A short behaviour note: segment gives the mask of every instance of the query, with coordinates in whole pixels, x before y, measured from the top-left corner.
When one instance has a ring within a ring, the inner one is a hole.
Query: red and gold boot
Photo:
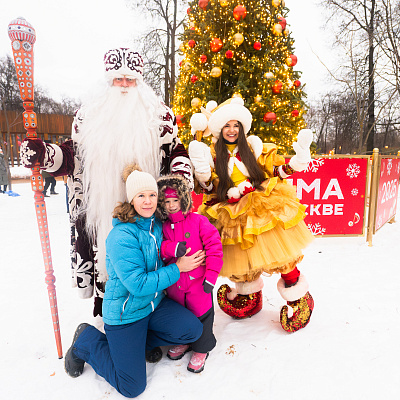
[[[301,273],[296,283],[290,286],[285,286],[285,281],[282,277],[278,282],[278,290],[282,297],[287,301],[287,306],[283,306],[280,313],[280,322],[283,329],[288,332],[294,332],[305,327],[309,323],[314,306],[314,301],[308,290],[308,284],[304,276]],[[288,306],[292,307],[293,311],[293,315],[288,318]]]
[[[228,315],[236,319],[241,319],[253,316],[257,313],[262,309],[262,291],[260,290],[254,293],[246,294],[242,294],[238,293],[231,301],[228,297],[228,295],[232,290],[226,283],[218,289],[217,296],[218,303],[221,309]]]

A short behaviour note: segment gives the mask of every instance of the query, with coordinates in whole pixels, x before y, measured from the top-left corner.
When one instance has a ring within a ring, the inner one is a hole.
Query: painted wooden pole
[[[8,35],[11,40],[14,60],[17,74],[20,93],[24,108],[23,117],[24,126],[27,132],[25,137],[32,138],[37,138],[36,130],[37,126],[36,114],[33,110],[34,106],[34,61],[33,46],[36,40],[36,34],[34,28],[23,18],[18,18],[10,22],[8,29]],[[57,350],[59,359],[63,357],[59,323],[56,293],[51,254],[47,215],[43,192],[43,180],[40,171],[40,166],[38,162],[31,169],[32,173],[31,178],[31,186],[34,193],[34,202],[45,269],[45,281],[47,286]]]

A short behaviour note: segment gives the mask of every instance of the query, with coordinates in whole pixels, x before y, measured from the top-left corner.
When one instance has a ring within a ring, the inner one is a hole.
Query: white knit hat
[[[111,84],[114,78],[120,78],[124,76],[137,79],[141,81],[143,80],[143,67],[144,65],[143,60],[139,53],[136,52],[129,48],[117,48],[109,50],[104,56],[105,72],[107,81]]]
[[[215,138],[218,138],[220,134],[222,129],[226,123],[232,120],[236,120],[242,123],[245,135],[247,134],[251,127],[252,120],[252,116],[250,112],[244,105],[244,100],[240,97],[234,97],[222,103],[212,112],[208,122],[208,127]]]
[[[128,201],[131,202],[136,195],[141,192],[149,190],[154,191],[158,194],[158,189],[157,182],[151,174],[137,170],[135,170],[130,174],[126,180],[126,192]]]

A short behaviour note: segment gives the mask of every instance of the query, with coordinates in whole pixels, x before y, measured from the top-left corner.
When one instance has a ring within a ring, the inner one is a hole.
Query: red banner
[[[381,158],[380,172],[375,221],[375,231],[382,227],[383,225],[395,216],[397,205],[397,197],[400,174],[400,159]]]
[[[363,235],[367,173],[368,158],[345,158],[341,159],[317,158],[312,160],[305,171],[296,173],[289,179],[297,188],[297,195],[301,203],[307,206],[305,222],[310,230],[315,235]]]

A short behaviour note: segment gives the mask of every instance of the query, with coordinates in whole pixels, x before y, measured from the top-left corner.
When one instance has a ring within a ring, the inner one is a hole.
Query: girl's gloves
[[[204,292],[207,293],[211,293],[214,287],[214,285],[206,280],[205,278],[203,284]]]
[[[186,253],[187,249],[186,245],[186,241],[181,241],[183,242],[178,242],[176,247],[175,250],[175,257],[179,258],[180,257],[184,256]]]

